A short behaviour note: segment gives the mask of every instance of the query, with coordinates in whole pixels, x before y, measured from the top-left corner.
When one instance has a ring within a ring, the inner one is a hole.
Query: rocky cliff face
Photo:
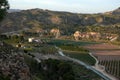
[[[0,77],[1,76],[5,78],[6,78],[7,76],[8,80],[31,80],[29,68],[28,67],[24,61],[24,59],[22,55],[18,53],[16,49],[9,45],[2,42],[0,42]],[[1,80],[1,77],[0,78],[0,80]]]

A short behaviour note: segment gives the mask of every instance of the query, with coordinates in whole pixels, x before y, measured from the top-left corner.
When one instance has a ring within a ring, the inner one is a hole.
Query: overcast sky
[[[30,9],[35,8],[46,9],[58,11],[65,11],[81,13],[96,13],[110,11],[115,9],[119,7],[120,7],[120,0],[8,0],[10,5],[11,9]]]

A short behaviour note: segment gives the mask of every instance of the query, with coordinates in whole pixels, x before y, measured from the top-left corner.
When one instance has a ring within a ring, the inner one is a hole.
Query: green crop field
[[[60,40],[52,39],[54,40],[49,40],[48,44],[59,46],[63,45],[67,45],[78,46],[82,46],[94,44],[100,44],[98,42],[94,42],[84,41],[78,41],[66,40]]]
[[[95,59],[91,57],[88,53],[78,52],[76,52],[64,51],[64,54],[73,58],[75,58],[84,62],[90,65],[94,65],[96,61],[95,60]]]
[[[93,59],[95,58],[93,58],[89,55],[89,51],[82,47],[86,45],[99,44],[98,42],[91,42],[79,41],[65,40],[50,40],[48,43],[48,44],[55,45],[62,49],[65,55],[67,55],[73,58],[75,58],[84,62],[90,65],[94,65],[96,61]]]

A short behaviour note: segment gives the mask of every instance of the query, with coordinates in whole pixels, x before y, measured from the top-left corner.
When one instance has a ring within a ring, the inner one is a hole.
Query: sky
[[[99,13],[104,12],[111,11],[118,8],[119,6],[120,8],[120,0],[8,0],[10,5],[10,8],[13,9],[25,9],[23,10],[36,8],[45,9],[57,11],[64,11],[78,13]]]

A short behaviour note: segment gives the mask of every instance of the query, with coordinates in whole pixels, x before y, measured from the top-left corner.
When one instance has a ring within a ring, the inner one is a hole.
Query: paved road
[[[102,73],[91,66],[86,64],[87,63],[85,63],[81,61],[67,56],[63,54],[62,50],[60,48],[58,52],[59,54],[60,55],[64,58],[71,61],[76,62],[81,65],[82,65],[88,69],[91,70],[100,76],[105,80],[114,80],[112,79],[111,79],[107,76],[106,76]],[[39,56],[37,54],[37,58],[35,55],[36,60],[39,62],[41,62]],[[58,48],[57,46],[56,48]],[[39,55],[40,55],[40,54],[39,53]]]
[[[103,74],[103,73],[100,72],[91,66],[86,64],[87,63],[85,63],[81,61],[67,56],[63,54],[64,53],[60,50],[58,51],[60,55],[74,62],[76,62],[81,65],[82,65],[88,69],[92,70],[94,72],[100,76],[105,80],[113,80],[111,79]]]

